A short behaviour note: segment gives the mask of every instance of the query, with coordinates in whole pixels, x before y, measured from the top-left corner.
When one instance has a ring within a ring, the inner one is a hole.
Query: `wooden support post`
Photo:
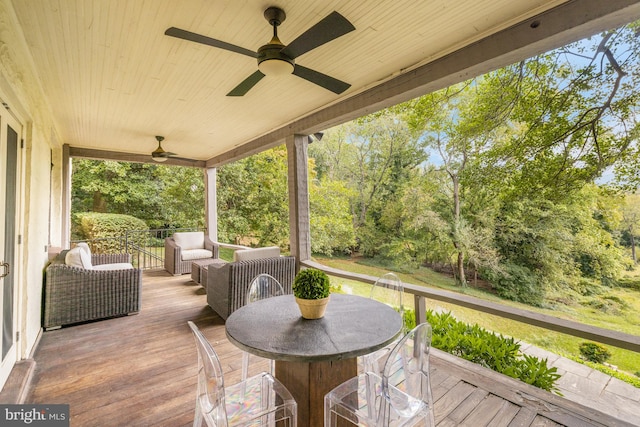
[[[311,258],[311,253],[309,211],[308,168],[308,159],[307,155],[308,137],[304,135],[292,135],[286,139],[286,143],[288,159],[288,191],[289,197],[290,247],[291,255],[295,256],[298,264],[301,260],[307,260]],[[295,269],[299,271],[299,264]]]
[[[205,193],[205,211],[207,234],[210,239],[215,242],[217,241],[217,191],[216,187],[217,177],[217,168],[206,168],[204,173]]]
[[[61,227],[61,247],[67,249],[70,247],[71,231],[71,195],[72,173],[72,165],[70,153],[70,148],[68,144],[64,144],[62,150],[62,214],[61,218],[62,222]]]
[[[426,298],[418,295],[414,295],[415,317],[416,321],[416,325],[426,322]]]

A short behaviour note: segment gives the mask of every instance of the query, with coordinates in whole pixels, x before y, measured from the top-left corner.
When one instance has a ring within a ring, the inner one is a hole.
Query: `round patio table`
[[[249,304],[233,312],[226,320],[226,334],[229,340],[244,351],[263,357],[275,360],[275,376],[290,390],[298,405],[298,426],[323,426],[323,400],[325,394],[341,383],[357,375],[357,357],[377,350],[392,342],[401,332],[402,322],[401,316],[391,306],[364,297],[332,293],[324,318],[313,320],[303,319],[292,295],[273,297]]]

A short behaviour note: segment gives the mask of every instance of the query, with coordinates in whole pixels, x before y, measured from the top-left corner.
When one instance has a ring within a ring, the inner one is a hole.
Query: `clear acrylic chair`
[[[282,285],[278,281],[278,280],[268,274],[260,274],[253,279],[248,290],[246,298],[246,303],[249,304],[259,300],[281,295],[284,295],[284,290]],[[247,352],[243,352],[242,369],[242,375],[241,379],[244,381],[248,376],[250,354]],[[274,360],[270,360],[270,373],[274,374]]]
[[[370,293],[370,298],[390,305],[398,311],[403,320],[402,325],[401,337],[407,333],[404,320],[404,313],[403,298],[404,290],[402,282],[395,273],[387,273],[382,276],[372,285]],[[380,374],[387,356],[400,339],[400,338],[381,349],[369,354],[362,356],[361,360],[363,372],[372,372]]]
[[[190,321],[188,323],[194,335],[198,354],[198,381],[194,427],[201,427],[204,421],[208,427],[255,426],[280,426],[295,427],[297,423],[297,404],[287,389],[270,374],[266,372],[225,388],[220,362],[214,349],[195,324]]]
[[[366,372],[341,384],[325,395],[325,427],[339,425],[375,426],[377,427],[415,425],[434,427],[435,421],[429,373],[429,354],[432,332],[431,327],[427,322],[419,325],[403,337],[389,354],[381,375],[371,372]]]

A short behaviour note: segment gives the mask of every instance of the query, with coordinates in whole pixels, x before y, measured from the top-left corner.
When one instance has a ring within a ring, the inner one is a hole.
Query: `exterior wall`
[[[24,141],[24,147],[19,153],[18,226],[17,234],[22,236],[22,242],[16,250],[16,280],[18,328],[20,335],[18,360],[29,357],[41,332],[41,310],[43,270],[48,259],[48,245],[61,246],[60,236],[61,212],[61,146],[53,120],[50,107],[44,97],[21,31],[9,0],[0,0],[0,99],[7,104],[22,126],[21,137]]]

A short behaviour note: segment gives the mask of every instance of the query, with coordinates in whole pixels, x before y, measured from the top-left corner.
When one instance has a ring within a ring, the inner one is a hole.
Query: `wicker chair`
[[[131,262],[129,254],[91,254],[91,263],[98,268],[103,267],[107,264],[116,264],[116,269],[97,270],[68,265],[64,262],[68,251],[64,250],[57,255],[46,268],[45,276],[44,293],[43,327],[47,330],[59,328],[64,325],[136,313],[140,311],[141,301],[142,270],[135,268],[121,268],[118,264]]]
[[[282,286],[285,294],[292,294],[292,287],[296,271],[296,258],[291,256],[272,256],[264,258],[251,259],[236,261],[224,264],[213,264],[208,267],[207,282],[207,304],[225,320],[235,310],[247,304],[247,293],[254,278],[260,274],[268,274],[277,280]],[[251,252],[258,253],[262,250],[267,250],[271,248],[262,248],[253,250],[235,251],[236,256],[241,252]]]
[[[202,232],[176,232],[174,235],[165,239],[165,254],[164,267],[171,275],[180,275],[192,272],[192,262],[196,260],[211,258],[217,259],[219,255],[219,248],[211,239]],[[191,242],[195,240],[199,242],[197,247],[191,247],[183,248],[180,244],[181,239]]]

